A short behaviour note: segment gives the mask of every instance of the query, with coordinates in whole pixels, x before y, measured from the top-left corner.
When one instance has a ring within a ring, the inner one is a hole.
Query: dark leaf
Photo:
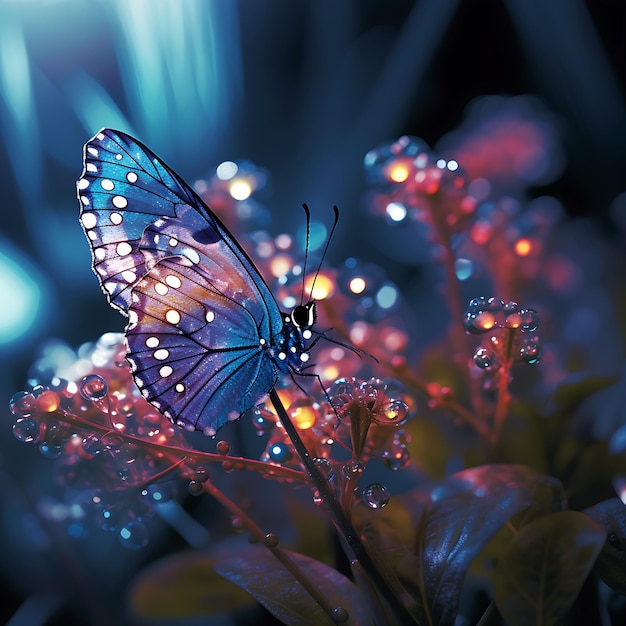
[[[244,551],[219,560],[215,565],[215,571],[245,590],[262,604],[276,617],[289,626],[314,626],[326,624],[330,626],[334,623],[309,594],[280,563],[270,551],[261,546],[250,546]],[[309,577],[332,606],[342,606],[348,613],[349,619],[341,624],[352,626],[371,625],[372,621],[367,606],[367,602],[357,587],[338,571],[312,558],[292,552],[285,551]]]
[[[134,614],[140,618],[148,620],[157,619],[161,620],[189,618],[230,611],[254,604],[253,599],[238,587],[214,572],[214,560],[204,554],[197,552],[183,552],[173,556],[167,557],[147,567],[134,582],[130,592],[130,606]]]
[[[596,563],[595,570],[605,583],[617,592],[626,595],[626,505],[618,498],[611,498],[583,511],[590,517],[604,526],[606,533],[606,541]]]
[[[511,542],[497,565],[494,580],[494,598],[499,611],[511,626],[525,626],[532,624],[552,625],[564,618],[573,604],[600,551],[605,539],[605,529],[582,512],[562,511],[537,519],[521,529]]]
[[[531,505],[539,477],[535,472],[525,466],[499,465],[487,465],[462,471],[452,476],[432,490],[426,502],[422,496],[415,498],[416,512],[423,508],[424,512],[417,525],[415,541],[416,553],[422,566],[420,574],[420,585],[425,591],[429,614],[425,616],[425,623],[445,625],[454,623],[461,589],[465,575],[472,561],[490,539],[511,518]]]
[[[586,378],[575,383],[568,383],[560,385],[556,391],[554,397],[556,403],[560,410],[569,412],[590,396],[614,384],[619,379],[615,377],[596,377]]]

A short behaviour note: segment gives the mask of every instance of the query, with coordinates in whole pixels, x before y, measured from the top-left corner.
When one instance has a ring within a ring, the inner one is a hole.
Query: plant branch
[[[414,620],[388,584],[369,555],[359,535],[349,521],[344,510],[337,499],[327,480],[320,472],[287,413],[275,389],[271,388],[269,395],[270,399],[286,432],[292,443],[313,484],[323,501],[330,511],[336,528],[344,538],[352,553],[351,560],[356,559],[361,565],[364,571],[374,584],[381,595],[395,614],[400,623],[407,624],[414,623]]]

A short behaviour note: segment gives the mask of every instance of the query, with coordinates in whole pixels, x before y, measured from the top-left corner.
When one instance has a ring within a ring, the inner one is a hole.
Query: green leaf
[[[158,561],[145,569],[135,580],[130,590],[130,605],[133,612],[138,618],[162,621],[202,616],[241,609],[254,604],[254,600],[237,586],[217,574],[214,569],[214,560],[200,552],[183,552]]]
[[[217,572],[251,594],[276,617],[289,626],[308,626],[327,625],[332,626],[333,622],[287,569],[286,570],[269,550],[261,546],[250,546],[246,550],[219,561],[214,567]],[[341,623],[350,626],[372,625],[372,621],[367,606],[367,602],[357,587],[348,579],[336,570],[312,558],[284,550],[315,584],[321,593],[333,607],[340,606],[348,611],[349,619]]]
[[[424,501],[422,496],[415,499],[418,509],[423,508],[416,531],[417,554],[421,565],[420,584],[426,595],[424,604],[428,607],[423,622],[431,624],[454,624],[462,585],[471,562],[498,530],[513,516],[527,508],[531,504],[539,475],[527,467],[506,465],[487,465],[462,471],[452,476],[431,491],[428,501]]]
[[[511,542],[496,567],[494,583],[494,597],[498,610],[511,626],[526,626],[533,624],[548,626],[558,623],[570,610],[605,541],[605,529],[582,512],[562,511],[537,519],[520,530]]]
[[[617,592],[626,595],[626,505],[618,498],[611,498],[583,511],[590,517],[604,526],[606,533],[606,541],[596,563],[595,570],[605,583]]]

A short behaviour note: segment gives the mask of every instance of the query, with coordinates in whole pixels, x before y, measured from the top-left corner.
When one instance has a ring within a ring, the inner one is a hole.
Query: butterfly
[[[301,372],[309,360],[309,350],[321,334],[313,330],[316,319],[315,300],[298,305],[289,313],[283,313],[253,262],[224,225],[187,183],[141,142],[120,131],[102,129],[84,146],[84,168],[76,186],[80,205],[80,221],[91,248],[93,269],[110,304],[128,317],[126,330],[127,356],[136,384],[145,398],[175,424],[213,436],[221,426],[258,404],[284,374]]]

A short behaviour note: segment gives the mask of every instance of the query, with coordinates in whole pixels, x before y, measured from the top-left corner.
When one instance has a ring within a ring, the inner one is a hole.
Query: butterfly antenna
[[[306,230],[305,253],[303,266],[302,283],[302,287],[300,303],[304,303],[306,269],[307,265],[310,237],[310,211],[308,206],[305,202],[301,205],[305,212],[306,216]]]
[[[329,248],[330,243],[338,223],[339,215],[339,209],[335,204],[333,207],[334,215],[334,219],[332,227],[329,235],[317,269],[310,288],[310,295],[312,296],[315,284]],[[307,230],[307,240],[308,238],[308,228]]]

